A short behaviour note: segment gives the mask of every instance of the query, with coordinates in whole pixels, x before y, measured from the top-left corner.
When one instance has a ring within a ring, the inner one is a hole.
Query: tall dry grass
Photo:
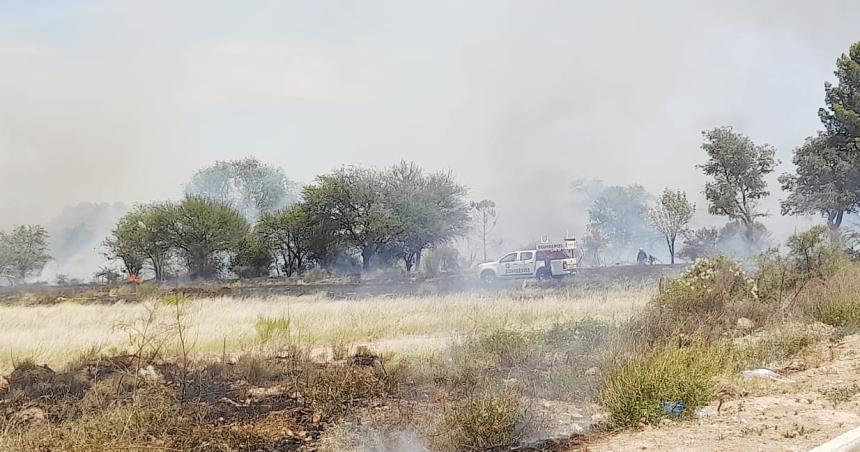
[[[655,292],[651,287],[616,289],[568,293],[513,292],[493,295],[468,294],[419,297],[382,297],[348,300],[334,300],[319,296],[236,299],[232,298],[199,299],[188,303],[186,320],[194,354],[238,353],[260,347],[259,326],[261,319],[288,320],[290,335],[308,345],[327,347],[334,343],[371,342],[383,350],[416,352],[437,349],[449,345],[451,339],[461,334],[502,328],[517,329],[544,329],[558,323],[585,317],[622,320],[627,318],[644,306]],[[113,305],[63,303],[49,306],[0,306],[0,371],[8,371],[14,361],[27,358],[54,366],[63,365],[84,351],[98,348],[104,351],[124,351],[128,346],[128,333],[117,327],[145,316],[154,303]],[[169,310],[164,308],[162,314],[168,320]]]

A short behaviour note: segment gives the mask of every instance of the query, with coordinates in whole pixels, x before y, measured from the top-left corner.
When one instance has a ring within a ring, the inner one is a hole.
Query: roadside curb
[[[825,443],[810,450],[810,452],[846,452],[854,450],[860,450],[860,426],[843,434]]]

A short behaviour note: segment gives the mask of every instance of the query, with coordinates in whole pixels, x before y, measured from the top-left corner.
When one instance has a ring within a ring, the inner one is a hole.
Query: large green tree
[[[807,138],[803,145],[794,150],[793,162],[796,167],[796,174],[784,173],[779,179],[783,189],[790,194],[781,204],[782,214],[822,214],[827,220],[827,225],[834,230],[839,228],[845,214],[856,211],[860,202],[860,154],[856,150],[847,148],[832,137],[829,133],[821,132],[816,136]]]
[[[860,42],[855,42],[850,48],[848,54],[842,54],[837,60],[835,73],[837,84],[825,83],[825,100],[826,108],[819,109],[819,115],[828,133],[838,147],[844,146],[851,147],[856,151],[860,151]]]
[[[275,211],[297,201],[295,185],[286,176],[282,168],[263,163],[252,157],[239,160],[221,161],[196,172],[186,187],[186,195],[206,197],[219,202],[232,204],[249,222],[256,222],[263,213]]]
[[[689,202],[684,192],[680,191],[673,191],[666,188],[662,194],[657,205],[649,211],[649,216],[650,220],[654,226],[663,236],[666,242],[670,256],[670,261],[673,265],[675,261],[675,246],[677,237],[686,231],[687,227],[695,212],[695,205]]]
[[[758,202],[769,194],[765,180],[765,176],[773,171],[778,162],[774,159],[775,149],[769,145],[757,145],[747,136],[735,131],[730,127],[720,127],[703,132],[704,141],[702,147],[708,157],[708,162],[698,166],[710,179],[705,186],[705,194],[709,204],[709,213],[726,216],[730,219],[738,221],[743,225],[747,239],[752,240],[755,234],[756,219],[767,215],[758,209]]]
[[[0,232],[0,273],[14,283],[25,281],[28,277],[40,274],[44,267],[51,258],[48,252],[48,245],[49,236],[45,228],[39,225],[21,225],[15,227],[9,232]]]
[[[593,201],[588,210],[588,231],[594,240],[594,244],[598,243],[597,237],[605,247],[614,249],[616,257],[651,243],[656,237],[649,223],[649,201],[653,198],[641,185],[630,185],[628,186],[610,186],[605,188]]]
[[[465,234],[469,227],[469,214],[470,206],[465,202],[466,188],[458,183],[450,172],[442,171],[428,174],[415,163],[404,161],[385,172],[385,203],[391,208],[402,229],[393,243],[394,250],[403,261],[407,271],[420,264],[422,253],[426,250],[445,243]]]
[[[234,252],[230,257],[230,270],[235,274],[241,278],[252,278],[269,276],[274,262],[274,258],[268,246],[268,244],[260,235],[253,233],[248,233],[239,243]]]
[[[156,280],[160,281],[165,279],[168,264],[173,246],[169,233],[174,219],[174,205],[167,203],[155,203],[138,206],[120,219],[110,236],[104,242],[105,254],[109,259],[120,260],[129,275],[140,275],[141,271],[148,265],[154,273]]]
[[[342,243],[357,249],[361,256],[363,270],[370,270],[373,259],[379,251],[391,246],[403,230],[403,226],[385,200],[384,175],[380,170],[350,166],[341,168],[330,173],[318,176],[315,184],[305,187],[304,192],[304,200],[314,221],[328,226]]]
[[[238,250],[243,240],[249,232],[249,225],[242,215],[228,203],[198,196],[189,196],[171,208],[172,221],[168,227],[167,238],[172,247],[180,251],[188,265],[190,276],[194,278],[209,278],[216,275],[224,261],[225,254],[234,253]]]
[[[287,276],[302,272],[308,263],[309,257],[314,250],[315,239],[322,240],[325,235],[325,231],[319,230],[309,214],[307,207],[302,202],[278,211],[264,214],[255,228],[255,232],[266,245],[278,267],[278,271]]]

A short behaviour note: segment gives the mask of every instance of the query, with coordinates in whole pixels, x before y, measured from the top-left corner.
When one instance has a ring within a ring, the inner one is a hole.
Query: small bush
[[[836,328],[832,334],[832,338],[837,341],[842,341],[845,337],[860,333],[860,325],[845,325]]]
[[[660,406],[660,402],[683,402],[688,412],[709,403],[715,396],[714,376],[735,369],[731,348],[723,345],[695,345],[688,347],[679,347],[675,345],[659,345],[642,356],[623,358],[607,375],[600,393],[600,398],[604,406],[610,411],[612,423],[617,427],[628,428],[643,423],[653,423],[666,416]]]
[[[860,326],[860,301],[851,296],[843,296],[830,300],[824,301],[816,305],[813,309],[812,315],[814,319],[828,325],[837,327],[856,326]]]
[[[665,289],[653,300],[653,304],[676,314],[704,314],[722,311],[727,305],[740,300],[757,298],[755,286],[752,281],[746,278],[738,263],[724,256],[719,256],[711,258],[701,259],[678,278],[670,282]]]
[[[533,353],[532,345],[528,339],[523,333],[507,330],[499,330],[480,336],[477,340],[467,343],[467,348],[471,348],[480,355],[488,356],[491,361],[497,365],[505,367],[514,367],[521,364],[526,361],[531,353]]]
[[[292,319],[288,316],[281,316],[283,317],[272,318],[264,317],[257,320],[255,327],[260,341],[265,344],[278,339],[287,339],[291,336],[292,330]]]
[[[758,367],[765,366],[780,362],[799,354],[813,344],[814,338],[805,332],[795,331],[790,331],[786,332],[778,332],[772,336],[766,337],[748,346],[741,350],[746,364],[751,367]]]
[[[449,407],[439,427],[440,448],[446,450],[484,450],[514,445],[522,441],[525,433],[524,410],[521,399],[510,392],[504,391],[493,395],[486,394],[468,398]]]
[[[836,404],[847,402],[852,400],[860,394],[860,385],[855,383],[850,386],[840,387],[820,391],[831,403]]]
[[[167,306],[174,306],[172,307],[182,306],[188,303],[189,299],[183,294],[167,294],[160,298],[161,303]]]
[[[367,399],[381,397],[391,392],[395,389],[383,371],[375,366],[324,366],[314,372],[307,368],[309,375],[303,383],[305,387],[300,387],[308,405],[320,419],[325,420],[337,417],[348,412],[356,406],[364,403]]]

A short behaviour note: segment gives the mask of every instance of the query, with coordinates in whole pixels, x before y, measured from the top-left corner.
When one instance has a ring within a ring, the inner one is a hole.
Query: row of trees
[[[139,206],[120,220],[105,244],[108,257],[121,261],[129,274],[137,274],[148,267],[159,280],[170,274],[185,273],[194,277],[210,277],[228,268],[239,275],[296,274],[314,264],[325,267],[358,266],[364,269],[401,263],[408,271],[419,265],[425,252],[475,231],[483,259],[488,259],[487,240],[496,224],[495,204],[490,200],[466,203],[466,189],[447,172],[429,173],[407,161],[383,170],[348,166],[317,177],[314,183],[301,189],[287,178],[283,170],[252,158],[217,163],[196,173],[187,185],[185,199],[176,203],[156,203]],[[755,251],[769,234],[760,220],[766,215],[759,202],[769,195],[766,178],[778,165],[772,145],[760,144],[727,126],[704,131],[702,148],[708,160],[698,167],[708,179],[704,187],[708,213],[728,218],[723,228],[688,228],[696,209],[683,192],[667,189],[656,198],[639,185],[608,187],[593,183],[579,183],[577,189],[589,195],[588,223],[582,244],[597,265],[602,264],[601,253],[627,253],[639,246],[664,242],[673,263],[676,256],[691,259],[740,247]],[[825,107],[818,110],[823,129],[794,150],[795,173],[784,174],[778,179],[789,196],[781,202],[782,214],[822,214],[831,230],[841,227],[845,216],[860,209],[860,42],[837,60],[836,85],[825,83]],[[37,226],[24,226],[0,235],[0,276],[19,281],[40,271],[47,261],[47,233]],[[684,240],[680,251],[676,250],[678,240]]]
[[[273,272],[289,276],[301,272],[313,264],[324,267],[351,266],[356,258],[364,270],[401,261],[409,272],[420,263],[422,255],[428,250],[466,234],[470,226],[472,206],[466,202],[467,189],[457,182],[450,172],[427,172],[414,163],[404,162],[383,170],[358,167],[345,167],[317,177],[315,182],[302,190],[301,200],[284,206],[264,200],[283,199],[286,178],[269,171],[255,173],[263,179],[254,183],[253,176],[240,183],[230,180],[232,172],[224,168],[266,168],[254,159],[236,162],[221,162],[196,174],[184,200],[178,203],[156,203],[139,206],[122,218],[105,244],[107,257],[121,261],[129,274],[138,274],[146,267],[161,281],[170,273],[185,272],[192,277],[212,277],[226,268],[241,276],[265,276]],[[234,206],[244,204],[248,209],[240,210]],[[199,183],[202,174],[209,183]],[[225,178],[218,183],[213,175]]]
[[[708,157],[706,162],[698,167],[708,179],[704,188],[710,214],[727,217],[728,223],[722,228],[704,228],[693,231],[687,226],[696,210],[683,193],[666,190],[651,209],[647,206],[654,201],[639,185],[606,188],[591,204],[585,246],[599,264],[599,251],[611,247],[626,250],[634,243],[650,243],[653,238],[652,227],[663,236],[673,263],[676,253],[676,239],[684,238],[684,247],[678,255],[689,260],[739,247],[749,252],[757,252],[768,235],[766,228],[759,220],[768,215],[760,207],[760,201],[769,195],[766,178],[778,165],[773,147],[767,144],[758,145],[748,137],[726,126],[704,131],[702,148]],[[836,61],[836,85],[825,83],[825,106],[817,112],[824,128],[794,150],[795,173],[786,173],[779,177],[781,188],[789,194],[781,203],[782,214],[821,214],[833,231],[841,226],[846,215],[860,211],[860,42],[852,45],[848,54],[844,54]],[[574,185],[579,189],[595,187],[580,182]]]
[[[28,277],[40,274],[47,263],[51,259],[48,253],[48,233],[42,226],[34,225],[20,225],[7,232],[0,231],[0,277],[4,278],[11,284],[22,282]]]
[[[704,188],[709,213],[727,217],[729,222],[720,230],[690,230],[689,225],[697,209],[684,192],[667,189],[656,199],[640,185],[603,187],[599,184],[580,182],[574,183],[574,188],[581,191],[597,192],[588,210],[589,219],[584,244],[585,251],[596,265],[602,265],[601,251],[629,254],[637,246],[647,246],[660,240],[664,241],[672,264],[677,256],[691,260],[708,254],[701,242],[713,237],[714,251],[727,251],[731,248],[744,248],[754,252],[759,247],[767,232],[758,220],[766,214],[759,209],[759,201],[769,195],[765,178],[778,165],[771,145],[756,145],[750,138],[726,126],[703,132],[703,149],[709,159],[699,167],[708,179]],[[676,249],[679,238],[684,240],[684,249],[680,252]]]

